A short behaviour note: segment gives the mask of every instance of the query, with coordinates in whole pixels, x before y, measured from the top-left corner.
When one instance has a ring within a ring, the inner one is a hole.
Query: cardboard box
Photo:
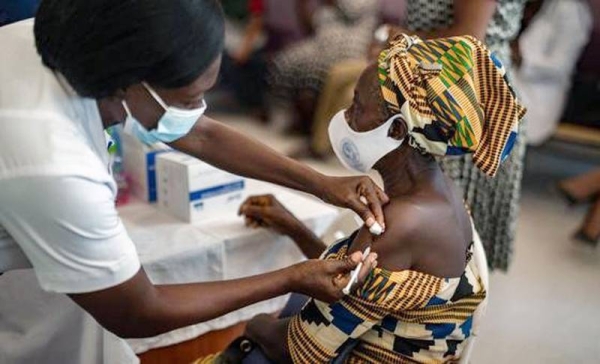
[[[158,204],[159,208],[178,218],[188,222],[204,221],[221,217],[235,215],[244,198],[245,182],[244,178],[237,176],[214,167],[200,160],[179,152],[158,155],[156,166],[158,178]]]
[[[133,136],[124,133],[120,133],[122,143],[123,157],[123,166],[130,185],[130,190],[133,195],[147,202],[157,202],[156,157],[160,154],[168,152],[173,152],[173,150],[165,144],[159,143],[152,146],[149,146],[139,141]]]

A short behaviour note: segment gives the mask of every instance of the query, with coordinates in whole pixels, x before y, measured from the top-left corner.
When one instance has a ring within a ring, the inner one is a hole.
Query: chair
[[[468,364],[475,344],[478,338],[479,330],[482,320],[485,315],[489,298],[489,270],[484,248],[477,232],[474,230],[474,251],[473,258],[479,270],[479,274],[482,282],[487,292],[487,296],[479,305],[474,314],[471,336],[467,339],[467,343],[459,360],[459,364]]]

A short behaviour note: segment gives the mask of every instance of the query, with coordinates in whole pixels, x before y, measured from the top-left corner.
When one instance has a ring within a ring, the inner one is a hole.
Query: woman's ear
[[[393,121],[393,122],[389,130],[388,135],[394,139],[398,140],[402,140],[403,139],[407,136],[408,130],[406,123],[403,118],[398,118]]]

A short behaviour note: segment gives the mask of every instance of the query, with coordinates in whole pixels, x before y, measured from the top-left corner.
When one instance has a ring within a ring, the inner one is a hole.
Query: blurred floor
[[[587,170],[592,166],[567,148],[529,149],[526,173],[524,181],[514,260],[509,274],[493,274],[491,278],[491,297],[488,312],[479,343],[474,352],[473,363],[600,363],[600,247],[590,247],[571,240],[572,234],[579,226],[585,213],[585,206],[570,209],[560,198],[554,189],[555,183],[562,178]],[[592,160],[588,155],[587,160],[600,161],[597,153]],[[571,157],[559,157],[566,153]]]
[[[523,192],[514,261],[508,274],[494,273],[491,278],[491,297],[486,320],[472,359],[473,363],[493,364],[498,363],[600,363],[600,247],[586,246],[573,241],[571,237],[585,215],[585,206],[570,208],[560,199],[553,186],[559,179],[585,171],[593,167],[592,161],[596,161],[596,167],[600,166],[600,151],[591,157],[570,146],[553,144],[548,147],[529,150]],[[290,152],[300,144],[300,138],[285,138],[270,128],[243,116],[215,115],[218,119],[255,137],[281,152]],[[345,170],[333,159],[324,163],[308,162],[315,168],[327,174],[346,174]],[[347,231],[353,226],[350,218],[339,226]]]

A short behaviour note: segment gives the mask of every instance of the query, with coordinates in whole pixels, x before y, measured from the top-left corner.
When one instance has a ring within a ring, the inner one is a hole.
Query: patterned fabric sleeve
[[[391,273],[377,268],[369,277],[362,288],[338,302],[330,305],[317,300],[311,299],[305,306],[300,313],[292,318],[289,325],[287,342],[289,351],[294,363],[316,362],[321,363],[329,362],[340,354],[344,348],[350,345],[382,320],[387,315],[391,312],[396,312],[423,306],[439,291],[442,285],[442,279],[412,271],[396,272]]]

